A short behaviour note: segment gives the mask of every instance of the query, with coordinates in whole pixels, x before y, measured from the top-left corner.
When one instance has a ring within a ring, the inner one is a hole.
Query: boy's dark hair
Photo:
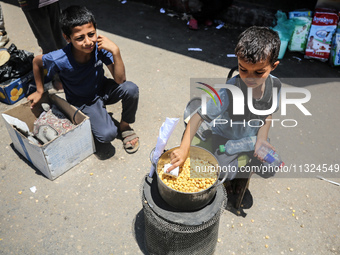
[[[60,20],[61,28],[64,34],[69,38],[72,33],[72,29],[77,26],[81,26],[85,24],[92,23],[95,29],[96,27],[96,22],[94,16],[86,7],[82,6],[70,6],[65,9],[62,12],[60,16]]]
[[[240,34],[238,42],[235,49],[235,55],[240,58],[247,62],[254,63],[254,64],[261,61],[265,61],[268,59],[270,64],[273,65],[277,60],[279,53],[281,41],[277,32],[271,29],[266,27],[262,27],[252,26],[244,31]]]

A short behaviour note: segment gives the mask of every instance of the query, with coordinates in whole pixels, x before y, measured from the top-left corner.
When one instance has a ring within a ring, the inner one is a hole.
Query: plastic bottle
[[[262,158],[268,163],[272,166],[276,167],[280,167],[280,168],[284,166],[284,162],[282,161],[280,157],[275,151],[268,147],[264,145],[261,145],[257,152],[256,152],[258,156]]]
[[[250,136],[252,137],[247,137],[237,140],[228,140],[225,145],[220,145],[219,148],[220,152],[225,153],[228,155],[231,155],[243,152],[251,151],[254,150],[255,145],[256,141],[256,136]]]

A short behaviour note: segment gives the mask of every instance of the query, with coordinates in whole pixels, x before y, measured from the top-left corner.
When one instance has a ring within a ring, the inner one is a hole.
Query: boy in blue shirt
[[[206,108],[206,114],[203,115],[201,109],[195,114],[191,118],[186,128],[180,147],[171,153],[171,162],[172,166],[167,170],[170,171],[176,167],[183,165],[189,153],[191,142],[198,129],[203,121],[211,122],[216,119],[227,120],[227,124],[216,125],[212,127],[212,142],[213,152],[219,162],[221,167],[225,166],[228,167],[238,166],[237,159],[239,155],[237,154],[229,156],[219,152],[219,145],[223,145],[229,140],[237,140],[245,137],[256,136],[256,142],[252,157],[251,164],[259,166],[263,162],[263,158],[259,158],[256,153],[257,149],[263,144],[275,150],[273,146],[267,141],[271,124],[272,115],[256,115],[250,111],[247,102],[249,87],[252,91],[253,107],[258,110],[266,110],[271,109],[273,98],[273,88],[276,87],[280,91],[281,85],[280,81],[275,77],[270,74],[279,64],[278,57],[280,46],[280,40],[277,32],[265,27],[258,27],[254,26],[247,29],[240,35],[239,40],[235,49],[235,54],[238,59],[238,66],[239,74],[227,82],[236,86],[242,90],[246,102],[244,108],[244,115],[233,115],[233,98],[229,90],[223,88],[218,91],[222,104],[216,106],[212,100],[208,101]],[[228,180],[239,178],[238,172],[228,172]],[[232,121],[235,125],[229,125]],[[230,189],[226,192],[232,192]]]
[[[97,35],[95,18],[91,12],[84,7],[78,6],[70,6],[62,12],[60,19],[63,35],[68,44],[65,48],[35,57],[33,61],[33,69],[35,80],[38,90],[27,98],[31,101],[31,107],[34,107],[40,100],[44,91],[43,82],[43,77],[44,69],[47,69],[47,76],[52,77],[56,74],[58,74],[63,87],[68,102],[76,107],[90,118],[92,132],[96,140],[101,143],[108,143],[115,139],[120,131],[122,137],[125,150],[129,153],[133,153],[137,151],[139,147],[139,139],[129,124],[134,123],[138,104],[139,92],[138,87],[133,83],[126,80],[124,64],[118,46],[106,37],[101,35]],[[118,128],[106,110],[105,105],[116,103],[122,99],[122,115]],[[103,63],[107,66],[114,79],[109,79],[104,76]]]

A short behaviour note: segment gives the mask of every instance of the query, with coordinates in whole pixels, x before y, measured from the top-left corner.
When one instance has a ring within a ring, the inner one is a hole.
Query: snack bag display
[[[333,35],[336,31],[338,19],[338,15],[335,13],[322,10],[317,10],[313,18],[312,24],[308,38],[307,43],[305,54],[305,58],[313,58],[318,59],[322,61],[327,61],[330,55],[331,47],[331,43]]]
[[[296,17],[298,18],[293,18],[295,25],[295,27],[290,41],[289,42],[288,49],[291,51],[303,52],[306,49],[307,39],[310,29],[312,21],[312,17]]]

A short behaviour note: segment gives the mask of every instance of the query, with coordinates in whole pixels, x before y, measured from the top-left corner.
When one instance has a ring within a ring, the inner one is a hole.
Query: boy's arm
[[[112,53],[114,63],[107,66],[111,73],[116,83],[121,84],[126,81],[125,68],[120,52],[119,47],[113,42],[106,37],[101,35],[98,35],[97,41],[99,50],[103,49],[108,51]]]
[[[42,57],[44,55],[37,55],[33,60],[33,72],[36,85],[36,92],[33,93],[27,97],[28,101],[31,101],[31,108],[33,108],[40,100],[44,92],[44,85],[43,87],[44,81],[44,73]]]
[[[272,115],[270,115],[266,118],[265,123],[261,128],[260,126],[257,136],[257,140],[255,146],[255,151],[254,156],[257,157],[256,151],[259,149],[262,144],[264,144],[275,151],[275,148],[267,141],[268,137],[269,130],[271,125],[272,125]],[[261,159],[260,157],[259,159],[263,161],[262,157]]]
[[[169,172],[178,166],[182,166],[184,163],[188,155],[190,149],[191,143],[192,140],[198,129],[203,121],[202,117],[197,113],[195,113],[191,118],[188,123],[182,139],[180,147],[172,152],[170,156],[171,158],[171,162],[169,162],[173,165],[167,170]]]

